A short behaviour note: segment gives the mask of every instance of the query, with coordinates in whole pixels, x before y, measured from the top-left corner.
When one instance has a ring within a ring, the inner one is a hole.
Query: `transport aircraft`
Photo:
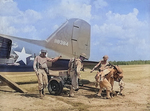
[[[90,55],[90,34],[91,28],[90,24],[85,21],[81,19],[75,18],[73,18],[68,20],[63,24],[53,33],[45,40],[36,40],[23,38],[6,35],[0,34],[0,72],[12,72],[29,71],[33,71],[33,63],[35,56],[39,55],[41,50],[42,49],[46,49],[48,53],[47,54],[48,57],[53,58],[62,55],[62,58],[55,62],[54,63],[48,62],[48,65],[51,70],[58,70],[67,69],[68,65],[69,59],[79,57],[80,53],[85,53],[89,59]]]

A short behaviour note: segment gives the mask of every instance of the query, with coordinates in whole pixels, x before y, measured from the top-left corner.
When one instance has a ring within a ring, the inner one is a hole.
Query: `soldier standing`
[[[82,62],[84,59],[88,59],[86,58],[86,54],[84,53],[82,53],[78,59],[72,59],[69,61],[68,68],[69,66],[68,72],[70,75],[72,82],[72,84],[70,90],[69,96],[72,96],[70,97],[74,96],[74,91],[78,91],[79,90],[78,85],[78,79],[80,79],[80,71],[83,66]]]
[[[38,80],[38,85],[39,93],[41,98],[45,95],[44,90],[45,87],[46,89],[48,82],[47,74],[49,70],[48,71],[47,61],[54,62],[58,60],[61,56],[57,57],[53,59],[46,57],[46,55],[47,51],[42,49],[41,52],[41,53],[38,57],[37,55],[34,61],[33,68],[37,76]]]

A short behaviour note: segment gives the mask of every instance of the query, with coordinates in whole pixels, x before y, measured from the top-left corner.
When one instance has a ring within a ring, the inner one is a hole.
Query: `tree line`
[[[135,60],[131,61],[109,61],[111,64],[116,65],[133,65],[146,64],[150,64],[150,60]]]

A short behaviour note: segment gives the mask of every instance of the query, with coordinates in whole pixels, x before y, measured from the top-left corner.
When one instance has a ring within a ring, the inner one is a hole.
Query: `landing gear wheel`
[[[49,93],[53,95],[57,95],[61,94],[62,90],[63,90],[63,86],[61,80],[59,83],[57,80],[54,80],[50,81],[48,85],[48,89]]]

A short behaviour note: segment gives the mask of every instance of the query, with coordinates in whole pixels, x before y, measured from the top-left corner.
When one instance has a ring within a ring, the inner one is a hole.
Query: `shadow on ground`
[[[39,94],[32,94],[28,93],[30,94],[21,94],[21,96],[29,97],[38,98],[39,98]]]

